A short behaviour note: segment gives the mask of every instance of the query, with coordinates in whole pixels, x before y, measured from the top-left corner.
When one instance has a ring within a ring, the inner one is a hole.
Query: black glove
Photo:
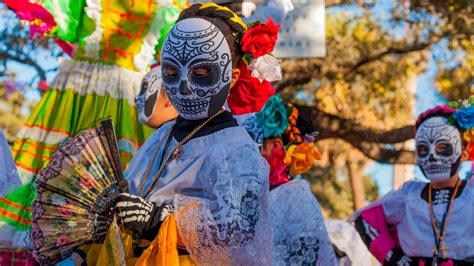
[[[402,249],[398,247],[394,247],[389,253],[385,259],[385,260],[383,264],[385,266],[407,266],[411,265],[411,259],[404,253]]]
[[[117,199],[115,206],[115,211],[117,215],[118,222],[122,224],[127,228],[137,233],[142,238],[151,241],[156,237],[159,231],[161,224],[168,215],[168,214],[172,212],[172,205],[165,204],[158,206],[153,202],[146,201],[143,198],[126,193],[121,193]]]

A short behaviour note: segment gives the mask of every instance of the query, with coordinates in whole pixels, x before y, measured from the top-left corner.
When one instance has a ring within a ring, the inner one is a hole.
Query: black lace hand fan
[[[128,190],[127,184],[123,177],[120,162],[116,138],[111,120],[104,120],[96,127],[88,129],[69,139],[53,154],[49,163],[38,175],[36,187],[37,194],[32,207],[33,222],[31,236],[35,258],[42,264],[52,264],[70,256],[74,249],[82,245],[90,243],[101,243],[104,239],[114,216],[113,209],[115,200],[119,194]]]

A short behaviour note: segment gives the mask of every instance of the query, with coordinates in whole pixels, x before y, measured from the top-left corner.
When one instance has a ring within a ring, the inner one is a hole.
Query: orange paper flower
[[[290,172],[292,176],[305,173],[312,167],[314,161],[320,159],[320,155],[316,148],[314,143],[309,143],[305,142],[297,145],[291,145],[287,151],[285,157],[284,163],[290,166]]]
[[[470,130],[465,130],[463,136],[463,137],[466,141],[467,142],[469,143],[474,142],[474,129],[468,129]]]

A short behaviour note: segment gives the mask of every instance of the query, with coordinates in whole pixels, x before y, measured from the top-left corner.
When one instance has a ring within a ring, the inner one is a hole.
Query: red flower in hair
[[[250,52],[255,59],[261,56],[273,52],[277,39],[280,26],[274,23],[272,19],[269,18],[265,24],[260,24],[246,31],[245,35],[243,36],[242,43],[243,44],[242,49],[245,52]]]
[[[259,112],[270,97],[276,92],[271,83],[266,81],[261,82],[256,78],[252,76],[245,63],[241,62],[240,66],[239,66],[241,74],[240,78],[230,92],[227,102],[233,114],[238,115],[256,112]]]

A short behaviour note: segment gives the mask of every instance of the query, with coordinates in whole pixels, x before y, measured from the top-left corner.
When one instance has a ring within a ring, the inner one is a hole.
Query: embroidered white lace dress
[[[179,232],[187,250],[195,262],[201,265],[271,265],[271,244],[272,239],[271,210],[269,200],[268,165],[260,155],[257,146],[242,127],[230,127],[205,136],[190,140],[185,146],[179,159],[171,161],[147,199],[158,203],[169,202],[173,204]],[[126,175],[133,194],[137,193],[137,187],[163,135],[173,122],[164,125],[153,134],[140,149],[130,164]],[[159,167],[156,162],[151,171],[150,177],[145,186],[145,191]],[[177,141],[173,138],[167,152],[177,145]],[[162,150],[157,157],[161,158]]]

